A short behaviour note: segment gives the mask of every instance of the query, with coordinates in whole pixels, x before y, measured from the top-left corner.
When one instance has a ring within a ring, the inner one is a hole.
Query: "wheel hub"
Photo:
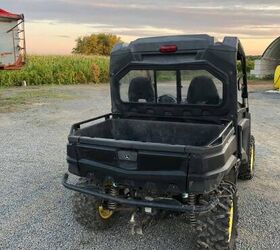
[[[113,212],[114,211],[108,210],[103,208],[103,206],[99,206],[98,209],[99,214],[102,219],[108,219],[112,216]]]
[[[229,237],[228,242],[230,242],[232,234],[233,224],[234,211],[233,202],[232,202],[230,206],[229,217],[229,222],[228,227]]]
[[[254,162],[254,149],[255,148],[251,147],[251,153],[250,166],[251,172],[253,170]]]

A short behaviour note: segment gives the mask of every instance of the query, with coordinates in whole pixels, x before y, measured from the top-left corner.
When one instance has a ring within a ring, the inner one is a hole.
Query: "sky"
[[[70,54],[75,44],[76,37],[102,32],[115,34],[121,37],[123,41],[128,42],[139,37],[190,34],[210,34],[222,41],[224,36],[238,36],[241,40],[247,55],[261,55],[267,46],[280,35],[280,0],[222,0],[143,0],[104,0],[100,1],[92,0],[1,0],[0,8],[16,13],[25,13],[26,27],[27,49],[29,54]]]

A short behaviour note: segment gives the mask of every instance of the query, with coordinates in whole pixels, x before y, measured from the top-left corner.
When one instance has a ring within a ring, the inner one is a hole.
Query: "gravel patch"
[[[1,164],[0,181],[0,249],[130,249],[194,249],[194,235],[190,232],[190,228],[184,221],[177,218],[171,218],[160,222],[156,225],[149,226],[144,232],[144,236],[131,236],[128,222],[128,215],[122,216],[114,228],[102,233],[96,233],[84,229],[73,220],[70,201],[71,192],[62,187],[61,179],[68,166],[65,161],[67,136],[72,123],[110,112],[110,105],[109,86],[105,85],[98,86],[74,86],[54,87],[60,92],[66,91],[74,98],[66,99],[44,100],[43,105],[36,105],[20,111],[9,113],[0,113],[0,160]],[[250,97],[250,104],[253,130],[256,140],[256,177],[250,181],[242,181],[238,182],[240,215],[238,244],[237,249],[280,249],[280,236],[279,232],[280,218],[280,161],[279,157],[280,139],[279,127],[280,121],[280,95],[272,93],[266,93],[263,89],[259,90],[256,87]]]

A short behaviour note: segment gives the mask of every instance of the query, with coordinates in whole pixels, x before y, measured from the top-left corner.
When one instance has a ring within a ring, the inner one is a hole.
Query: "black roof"
[[[212,36],[203,34],[201,35],[190,35],[168,36],[140,38],[128,44],[122,43],[116,45],[113,49],[111,55],[110,71],[114,74],[118,72],[128,64],[132,62],[135,62],[156,61],[163,63],[174,63],[178,62],[182,63],[190,60],[186,55],[194,55],[196,60],[203,58],[207,51],[216,54],[224,53],[222,58],[229,63],[236,64],[236,54],[245,54],[238,38],[234,37],[225,37],[221,43]],[[160,53],[160,47],[166,45],[177,45],[177,52],[167,56]],[[161,55],[161,57],[150,57],[153,55]],[[231,58],[233,54],[235,58]]]
[[[214,44],[215,42],[215,38],[207,35],[182,35],[180,36],[168,36],[156,37],[140,38],[130,43],[128,46],[131,52],[153,52],[158,51],[160,46],[173,44],[177,45],[178,51],[193,49],[205,49]],[[114,48],[117,49],[119,48]]]

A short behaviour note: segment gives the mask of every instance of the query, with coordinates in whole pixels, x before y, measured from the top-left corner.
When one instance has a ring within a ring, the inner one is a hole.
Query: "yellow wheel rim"
[[[250,163],[250,167],[251,173],[253,171],[254,163],[254,149],[252,145],[251,150],[251,154]]]
[[[234,213],[233,202],[231,202],[229,214],[229,220],[228,229],[229,235],[228,242],[230,242],[232,234],[233,226],[233,221]]]
[[[113,212],[114,211],[108,210],[103,208],[103,206],[99,206],[98,210],[99,214],[102,219],[108,219],[112,216]]]

